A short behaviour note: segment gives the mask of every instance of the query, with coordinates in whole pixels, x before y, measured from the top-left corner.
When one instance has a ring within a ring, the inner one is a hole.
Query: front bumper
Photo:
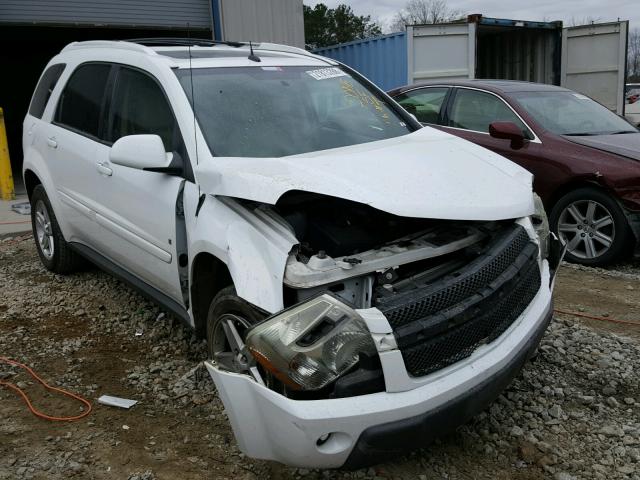
[[[281,462],[292,466],[312,468],[355,468],[382,461],[387,457],[419,447],[438,435],[459,425],[481,410],[501,392],[518,372],[529,354],[538,344],[552,316],[552,298],[549,265],[545,260],[541,268],[542,285],[532,302],[504,333],[494,341],[478,348],[470,357],[420,379],[420,384],[407,391],[383,392],[348,398],[300,401],[289,399],[259,384],[248,376],[224,371],[206,361],[206,366],[217,387],[241,450],[248,456]],[[380,356],[384,372],[396,371],[402,359],[400,353],[389,352]]]

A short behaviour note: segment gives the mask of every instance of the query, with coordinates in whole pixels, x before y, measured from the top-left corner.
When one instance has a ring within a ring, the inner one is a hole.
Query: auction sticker
[[[328,68],[324,68],[307,71],[305,72],[312,77],[317,80],[321,80],[339,77],[346,76],[348,75],[340,69],[333,67]]]

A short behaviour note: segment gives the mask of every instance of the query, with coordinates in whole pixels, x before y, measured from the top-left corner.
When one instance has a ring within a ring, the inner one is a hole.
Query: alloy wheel
[[[46,206],[42,200],[38,200],[35,207],[35,225],[38,244],[43,255],[48,260],[53,259],[55,246],[54,245],[53,229],[51,220]]]
[[[593,259],[601,256],[609,250],[614,242],[616,233],[613,216],[609,210],[599,202],[592,200],[579,200],[568,205],[559,216],[557,229],[561,240],[567,247],[567,252],[580,259]]]
[[[249,321],[235,314],[228,313],[221,316],[215,327],[212,340],[212,348],[213,358],[219,366],[229,371],[238,372],[246,371],[249,367],[249,363],[244,348],[244,335],[251,325]]]

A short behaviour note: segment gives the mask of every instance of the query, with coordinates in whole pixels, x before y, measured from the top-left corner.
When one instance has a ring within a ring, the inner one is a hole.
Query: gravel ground
[[[296,470],[273,463],[248,459],[239,452],[214,387],[201,365],[206,345],[157,307],[109,276],[94,269],[65,277],[50,274],[40,265],[30,236],[0,240],[0,354],[29,364],[50,383],[78,392],[94,402],[91,415],[74,423],[51,423],[32,416],[14,392],[0,388],[0,479],[116,478],[141,480],[219,478],[310,478],[521,479],[550,478],[559,480],[628,478],[640,480],[640,295],[640,263],[632,262],[607,270],[567,266],[562,270],[557,283],[557,308],[638,323],[638,326],[578,319],[569,315],[558,315],[546,334],[537,357],[526,365],[521,375],[489,409],[458,430],[426,449],[377,467],[355,472]],[[40,409],[56,415],[77,415],[80,404],[48,394],[24,374],[0,364],[0,376],[23,386]],[[95,399],[105,393],[139,400],[138,404],[128,411],[98,405]]]

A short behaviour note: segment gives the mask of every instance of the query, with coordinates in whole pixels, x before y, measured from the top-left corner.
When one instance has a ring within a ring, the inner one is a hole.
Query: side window
[[[176,131],[176,122],[169,104],[162,90],[156,81],[148,75],[139,71],[123,67],[119,70],[114,94],[111,104],[111,118],[110,141],[114,142],[123,136],[139,134],[156,134],[162,138],[166,151],[174,151],[174,135]]]
[[[457,89],[448,117],[448,126],[485,133],[489,133],[489,125],[495,121],[512,122],[522,129],[524,135],[528,138],[533,138],[531,134],[523,123],[519,118],[500,98],[488,93],[475,90],[465,89]]]
[[[398,103],[410,113],[414,115],[422,123],[437,124],[440,111],[447,93],[449,89],[442,87],[431,87],[407,92],[400,95],[395,98]]]
[[[64,64],[56,64],[49,67],[43,74],[35,90],[29,109],[29,114],[40,119],[42,116],[52,92],[66,65]]]
[[[98,138],[101,118],[101,109],[111,66],[106,64],[86,64],[78,67],[70,77],[61,96],[55,116],[56,123],[73,129],[79,132]]]

